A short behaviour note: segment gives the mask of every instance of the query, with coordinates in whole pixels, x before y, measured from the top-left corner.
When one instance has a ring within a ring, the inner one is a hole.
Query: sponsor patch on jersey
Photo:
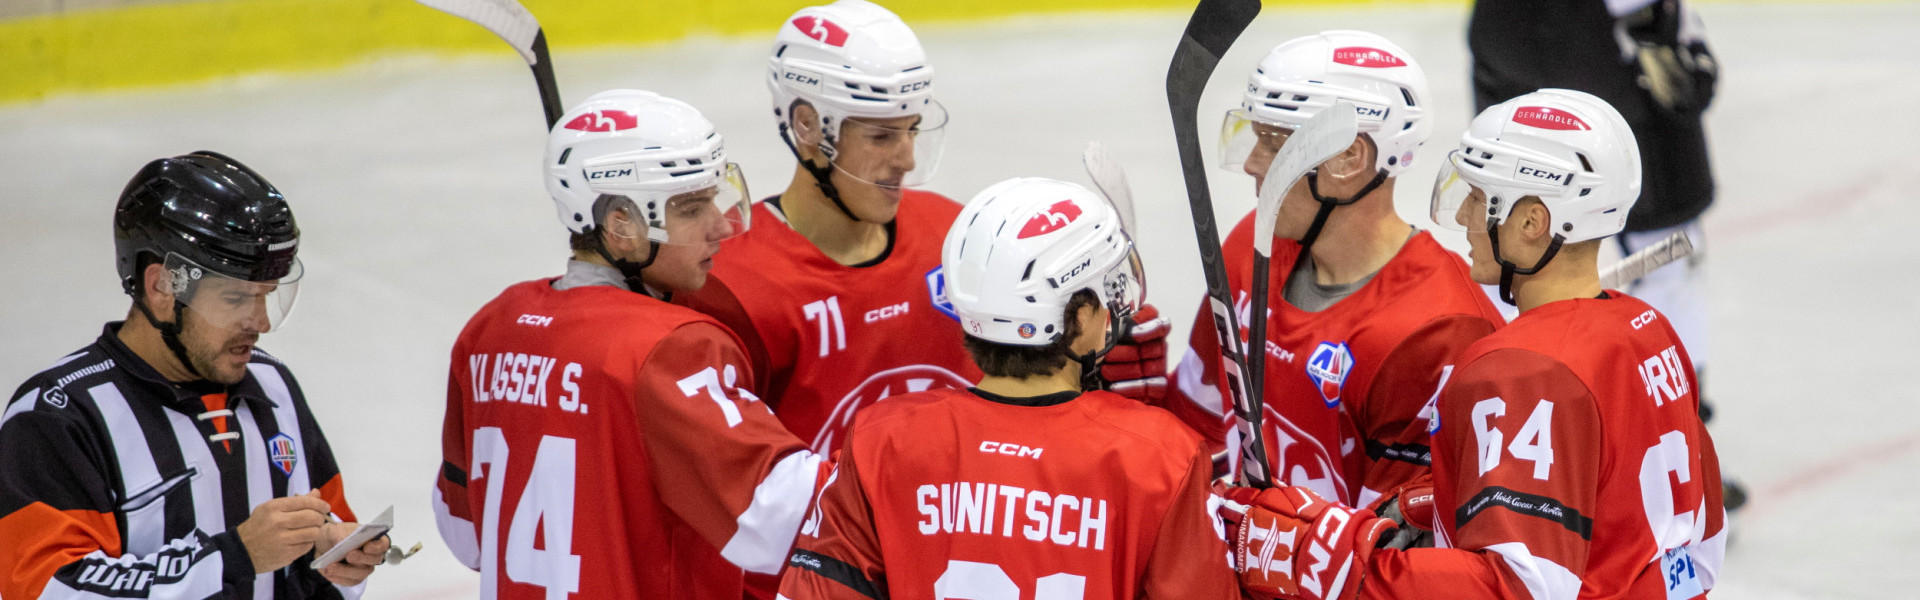
[[[1664,552],[1661,561],[1662,572],[1665,584],[1667,600],[1687,600],[1703,596],[1705,592],[1703,583],[1701,582],[1688,546],[1684,545]]]
[[[925,277],[929,295],[930,302],[937,310],[956,321],[960,320],[947,294],[943,266],[938,266],[927,272]],[[976,323],[975,329],[977,333],[978,328]]]
[[[291,437],[284,433],[280,433],[269,439],[267,445],[271,462],[283,475],[290,476],[298,461],[295,443]]]
[[[1406,66],[1407,64],[1396,56],[1382,49],[1367,47],[1356,46],[1338,48],[1334,50],[1333,57],[1334,63],[1365,68],[1389,68]]]
[[[1017,239],[1026,239],[1059,230],[1077,219],[1082,213],[1082,209],[1071,200],[1061,200],[1038,212],[1029,219],[1017,235]]]
[[[797,29],[809,37],[829,46],[836,47],[843,47],[848,37],[848,31],[837,24],[823,18],[808,15],[796,18],[790,23]]]
[[[1344,343],[1323,342],[1319,343],[1306,362],[1305,369],[1308,376],[1317,386],[1327,406],[1333,407],[1338,405],[1346,378],[1353,364],[1350,348]]]
[[[613,110],[599,110],[591,113],[583,114],[565,124],[563,128],[585,132],[604,132],[621,131],[637,127],[638,121],[636,116],[623,111]]]
[[[1580,131],[1591,130],[1590,126],[1578,117],[1567,111],[1549,107],[1533,106],[1528,106],[1517,109],[1511,120],[1516,123],[1542,129],[1561,131]]]
[[[1023,323],[1018,329],[1018,334],[1024,339],[1031,339],[1036,334],[1037,330],[1033,324],[1029,323]]]

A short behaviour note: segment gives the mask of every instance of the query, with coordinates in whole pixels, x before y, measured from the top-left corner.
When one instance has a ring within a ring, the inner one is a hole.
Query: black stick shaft
[[[565,108],[561,101],[543,29],[536,34],[532,47],[538,61],[530,67],[536,80],[549,131],[555,126],[564,114]]]

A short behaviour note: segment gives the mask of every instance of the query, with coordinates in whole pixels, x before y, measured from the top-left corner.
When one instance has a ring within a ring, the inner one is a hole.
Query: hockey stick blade
[[[1259,0],[1200,0],[1172,57],[1167,77],[1166,90],[1190,210],[1208,291],[1207,307],[1211,313],[1221,355],[1222,381],[1229,390],[1237,423],[1230,437],[1237,435],[1241,442],[1239,455],[1229,455],[1229,469],[1237,472],[1242,483],[1259,487],[1270,487],[1272,469],[1267,457],[1261,420],[1263,407],[1250,405],[1246,390],[1244,349],[1238,338],[1239,325],[1233,304],[1199,141],[1197,121],[1199,100],[1218,62],[1260,11]]]
[[[1357,136],[1357,115],[1354,107],[1349,101],[1341,100],[1316,115],[1288,136],[1266,174],[1258,198],[1256,217],[1255,250],[1262,256],[1271,257],[1275,222],[1281,201],[1292,185],[1309,171],[1348,148]]]
[[[1624,258],[1601,272],[1600,278],[1602,289],[1619,289],[1640,279],[1649,273],[1668,264],[1690,256],[1694,249],[1690,238],[1685,231],[1676,231],[1665,239]]]
[[[564,113],[564,107],[561,103],[543,30],[535,17],[516,0],[416,0],[421,4],[477,24],[498,36],[517,51],[533,71],[549,128],[553,127]]]
[[[1094,185],[1108,200],[1120,217],[1123,229],[1131,235],[1137,234],[1134,206],[1130,188],[1124,172],[1105,147],[1097,141],[1088,143],[1083,152],[1083,162]]]

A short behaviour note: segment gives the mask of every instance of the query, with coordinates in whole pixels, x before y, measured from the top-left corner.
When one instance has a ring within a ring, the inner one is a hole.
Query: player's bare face
[[[665,219],[669,242],[658,245],[659,256],[643,272],[643,279],[652,285],[682,292],[696,290],[703,286],[713,265],[713,258],[720,250],[720,241],[733,233],[733,227],[714,202],[718,188],[708,189],[676,195],[667,201]]]
[[[1286,239],[1301,239],[1310,227],[1318,209],[1318,203],[1313,200],[1304,178],[1293,182],[1283,198],[1276,219],[1274,236]],[[1255,179],[1257,191],[1264,188],[1267,172],[1291,133],[1291,129],[1257,122],[1253,124],[1257,141],[1243,167],[1244,171]]]
[[[905,177],[916,168],[915,146],[922,117],[915,115],[888,119],[849,118],[841,125],[834,163],[833,182],[847,207],[864,222],[888,222],[894,218],[900,201]]]
[[[270,328],[267,310],[267,300],[278,284],[247,282],[215,278],[204,281],[195,291],[186,310],[177,316],[181,327],[180,338],[195,371],[210,381],[230,385],[238,382],[243,378],[254,347],[261,334]]]

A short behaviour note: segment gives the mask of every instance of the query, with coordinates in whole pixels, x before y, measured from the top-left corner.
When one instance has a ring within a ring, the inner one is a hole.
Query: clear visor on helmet
[[[1491,212],[1485,191],[1466,180],[1457,166],[1462,157],[1456,149],[1447,156],[1436,178],[1430,202],[1430,217],[1437,226],[1458,231],[1483,232],[1487,230],[1490,219],[1496,216]]]
[[[1291,128],[1258,120],[1243,108],[1228,110],[1223,120],[1219,142],[1220,166],[1228,170],[1265,173],[1288,137],[1293,132]]]
[[[859,181],[881,187],[894,189],[924,185],[931,179],[938,167],[944,147],[944,135],[949,116],[939,101],[930,101],[923,112],[907,117],[876,119],[857,117],[848,118],[840,124],[831,162],[835,169]]]
[[[637,229],[611,226],[610,231],[617,235],[640,237],[663,244],[703,244],[721,241],[744,233],[750,227],[751,207],[745,180],[737,163],[727,163],[722,176],[711,181],[707,186],[671,194],[661,193],[652,195],[639,203],[623,202],[607,209],[610,213],[617,210],[626,214],[625,222],[636,225]]]
[[[168,253],[163,265],[170,278],[177,306],[184,306],[198,326],[203,325],[218,329],[251,333],[264,333],[281,328],[293,306],[304,270],[300,260],[294,259],[287,274],[275,280],[265,281],[251,281],[230,277],[204,267],[178,254]]]

